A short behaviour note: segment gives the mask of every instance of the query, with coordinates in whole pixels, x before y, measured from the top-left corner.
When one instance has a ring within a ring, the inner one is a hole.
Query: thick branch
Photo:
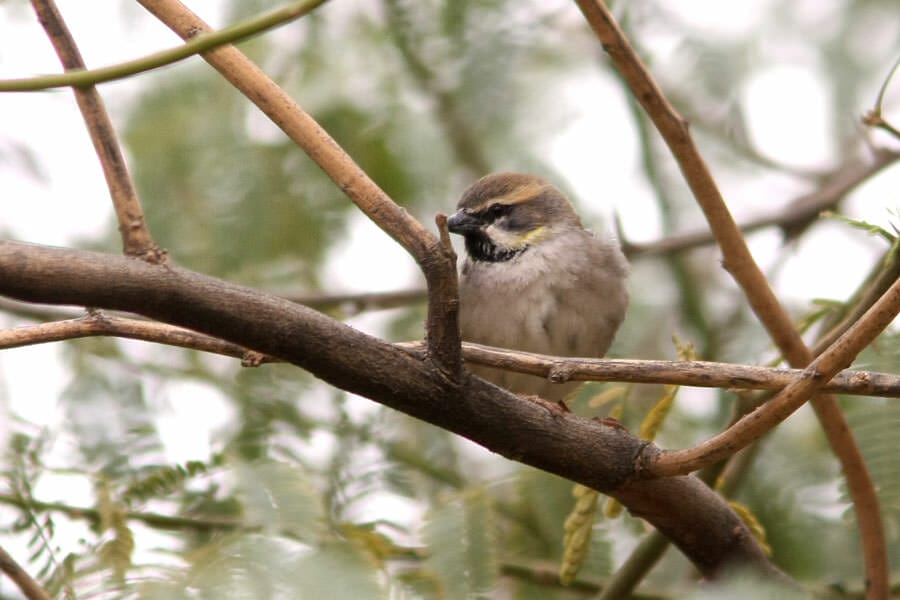
[[[635,477],[633,460],[646,444],[618,428],[568,414],[561,414],[466,374],[457,381],[446,378],[434,365],[311,310],[279,298],[171,266],[163,266],[90,252],[0,242],[0,294],[26,301],[56,304],[84,305],[133,312],[174,325],[188,328],[288,361],[341,388],[366,397],[467,438],[499,454],[576,481],[616,497],[633,512],[649,521],[681,548],[707,577],[733,562],[751,566],[768,575],[780,575],[763,555],[747,529],[721,499],[693,476],[641,481]]]

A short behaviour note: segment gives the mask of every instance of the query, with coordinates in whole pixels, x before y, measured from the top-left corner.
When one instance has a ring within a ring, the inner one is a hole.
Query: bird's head
[[[497,173],[483,177],[466,190],[458,204],[458,211],[448,219],[448,231],[464,236],[466,249],[470,258],[477,261],[498,262],[510,260],[534,245],[548,240],[568,230],[581,227],[581,223],[568,200],[558,189],[539,177],[527,174],[513,173]]]

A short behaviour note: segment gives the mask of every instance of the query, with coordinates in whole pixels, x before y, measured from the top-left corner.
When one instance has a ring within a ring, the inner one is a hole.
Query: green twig
[[[305,15],[327,0],[300,0],[230,27],[214,32],[201,34],[180,46],[145,56],[141,58],[102,68],[87,70],[76,70],[61,74],[46,75],[29,78],[0,80],[0,92],[22,91],[37,91],[62,87],[85,87],[123,78],[171,64],[191,56],[205,52],[217,47],[239,41],[273,28]]]

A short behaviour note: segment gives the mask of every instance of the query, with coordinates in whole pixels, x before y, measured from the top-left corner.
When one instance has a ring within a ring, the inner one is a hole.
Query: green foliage
[[[435,574],[441,596],[447,598],[474,598],[490,596],[495,586],[497,574],[495,526],[490,500],[482,490],[470,490],[446,499],[441,505],[432,509],[428,514],[423,537],[430,551],[426,566]]]
[[[173,466],[163,465],[149,469],[149,473],[141,477],[129,485],[124,492],[124,499],[146,500],[155,496],[162,496],[173,492],[180,488],[186,480],[199,474],[206,474],[209,468],[203,461],[189,461],[183,465],[179,464]],[[218,456],[214,461],[219,464]]]

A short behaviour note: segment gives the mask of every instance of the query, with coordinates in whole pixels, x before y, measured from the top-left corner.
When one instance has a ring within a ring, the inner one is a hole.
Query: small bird
[[[557,188],[535,175],[506,172],[486,175],[466,190],[458,204],[458,211],[448,219],[448,231],[464,236],[466,254],[459,279],[461,333],[463,340],[498,347],[559,356],[600,357],[606,353],[625,314],[628,299],[625,284],[627,263],[617,243],[609,237],[596,236],[584,228],[567,197]],[[581,382],[555,384],[545,378],[474,365],[472,372],[517,394],[534,395],[560,404]]]

